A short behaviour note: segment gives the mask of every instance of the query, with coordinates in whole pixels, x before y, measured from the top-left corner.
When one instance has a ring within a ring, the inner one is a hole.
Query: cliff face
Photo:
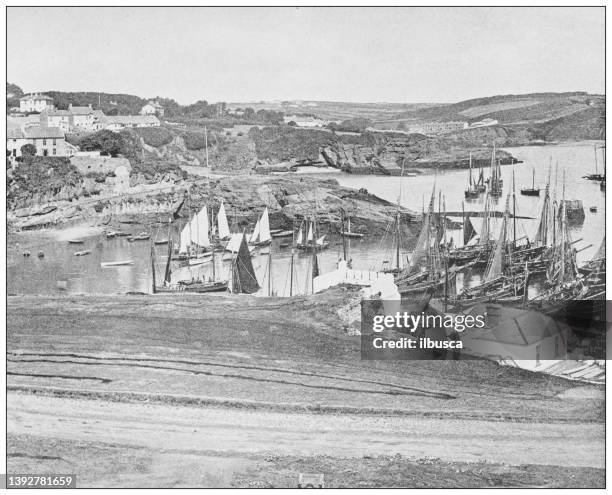
[[[468,140],[463,136],[460,140],[455,137],[443,138],[427,138],[423,136],[419,139],[410,136],[390,138],[375,146],[367,146],[348,144],[338,142],[322,149],[322,155],[329,166],[351,173],[364,174],[393,175],[401,175],[402,167],[406,170],[417,168],[468,168],[470,152],[472,156],[472,166],[477,167],[490,165],[492,149],[485,144],[494,141],[490,131],[479,133]],[[517,161],[507,152],[498,150],[496,155],[503,165]]]

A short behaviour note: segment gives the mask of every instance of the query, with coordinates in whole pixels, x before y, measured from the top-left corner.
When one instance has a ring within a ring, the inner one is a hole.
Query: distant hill
[[[513,131],[523,128],[529,131],[530,138],[550,141],[574,139],[603,139],[605,130],[605,96],[590,94],[583,92],[571,92],[569,93],[538,93],[518,95],[503,95],[467,100],[458,103],[441,105],[399,113],[394,118],[399,123],[409,121],[466,121],[470,124],[487,118],[497,120],[499,125]],[[387,126],[392,121],[386,121]]]

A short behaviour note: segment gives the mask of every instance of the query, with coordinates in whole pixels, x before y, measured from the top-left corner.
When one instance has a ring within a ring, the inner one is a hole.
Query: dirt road
[[[273,453],[279,455],[315,455],[323,452],[333,457],[356,457],[400,454],[406,457],[433,457],[456,462],[484,461],[513,464],[538,464],[604,468],[604,426],[600,424],[574,424],[509,423],[468,420],[363,416],[245,411],[226,408],[196,408],[43,397],[10,393],[8,397],[8,431],[15,435],[32,434],[42,437],[135,446],[147,448],[217,455],[237,453],[248,454]]]

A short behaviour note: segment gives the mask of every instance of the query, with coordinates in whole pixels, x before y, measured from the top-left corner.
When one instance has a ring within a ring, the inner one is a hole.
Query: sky
[[[561,7],[469,8],[428,7],[370,8],[362,7],[330,8],[262,7],[182,8],[153,7],[129,8],[7,7],[7,79],[27,92],[49,90],[125,93],[146,97],[170,97],[185,105],[198,100],[236,102],[292,99],[365,102],[454,102],[475,97],[549,91],[581,91],[604,93],[605,68],[604,37],[604,8]]]

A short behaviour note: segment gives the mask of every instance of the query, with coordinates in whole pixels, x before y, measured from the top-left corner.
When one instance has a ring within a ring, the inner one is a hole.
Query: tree
[[[100,155],[108,155],[115,157],[122,152],[125,143],[123,137],[119,134],[109,130],[101,130],[83,138],[80,143],[81,150],[86,151],[100,151]]]
[[[25,157],[34,156],[36,155],[37,151],[36,147],[32,144],[31,143],[27,143],[20,148],[21,154],[21,155]]]

